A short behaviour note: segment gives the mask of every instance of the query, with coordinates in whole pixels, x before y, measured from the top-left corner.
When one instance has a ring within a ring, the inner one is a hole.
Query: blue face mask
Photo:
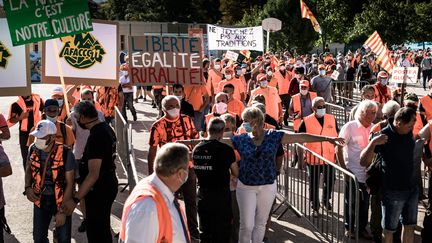
[[[252,133],[252,128],[249,122],[243,122],[243,124],[242,125],[246,132],[250,133],[251,131]]]

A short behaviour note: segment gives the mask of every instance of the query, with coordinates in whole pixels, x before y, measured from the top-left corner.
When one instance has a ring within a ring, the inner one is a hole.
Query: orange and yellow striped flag
[[[315,31],[319,33],[320,34],[322,34],[322,30],[318,22],[311,11],[310,10],[307,6],[303,1],[304,0],[300,0],[301,13],[302,17],[310,20]]]
[[[248,50],[241,50],[240,53],[241,54],[247,58],[250,58],[251,52]]]
[[[383,42],[377,31],[375,31],[366,41],[363,45],[369,48],[370,48],[372,52],[374,52],[377,57],[376,62],[379,65],[385,70],[389,73],[393,73],[392,72],[394,65],[393,61],[392,61],[390,52]]]

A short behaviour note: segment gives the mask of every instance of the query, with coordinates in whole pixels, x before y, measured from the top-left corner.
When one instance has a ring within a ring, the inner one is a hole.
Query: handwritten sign
[[[208,25],[207,30],[208,40],[208,44],[209,50],[250,50],[263,51],[263,31],[262,26],[255,27],[239,28],[225,28],[212,25]]]
[[[225,55],[225,58],[227,58],[235,62],[236,61],[237,61],[239,54],[235,52],[231,51],[227,51]]]
[[[169,84],[198,85],[204,81],[201,65],[201,50],[202,52],[201,40],[197,38],[164,36],[131,36],[129,39],[129,63],[131,79],[134,85],[164,85]]]
[[[88,7],[88,2],[84,0],[4,0],[4,8],[7,18],[12,42],[14,46],[30,43],[66,36],[92,31],[93,30],[91,16]]]
[[[403,83],[404,81],[405,73],[406,75],[406,79],[405,83],[417,83],[418,71],[418,67],[410,67],[406,68],[402,67],[394,67],[392,74],[391,83]]]

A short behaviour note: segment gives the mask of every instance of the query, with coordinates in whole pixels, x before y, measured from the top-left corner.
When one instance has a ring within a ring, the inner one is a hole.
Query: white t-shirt
[[[360,155],[363,149],[368,145],[370,132],[373,124],[366,128],[357,120],[350,121],[343,126],[339,134],[339,137],[344,138],[346,144],[343,148],[343,153],[345,162],[348,169],[356,176],[357,180],[361,183],[365,183],[367,178],[366,171],[366,167],[360,166]]]
[[[77,160],[82,158],[83,154],[87,141],[88,138],[90,134],[90,130],[88,129],[83,129],[79,126],[77,121],[72,110],[71,117],[70,115],[72,122],[72,127],[75,137],[76,140],[72,151],[74,155]],[[101,122],[105,122],[104,114],[100,111],[98,109],[98,117]]]
[[[127,76],[127,77],[124,75],[123,74],[120,78],[120,83],[121,85],[128,84],[131,82],[130,77],[130,75]],[[134,91],[133,87],[131,88],[127,88],[122,86],[123,93],[133,93]]]

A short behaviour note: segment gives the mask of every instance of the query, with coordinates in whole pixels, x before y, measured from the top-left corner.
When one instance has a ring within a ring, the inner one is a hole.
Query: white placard
[[[407,83],[417,83],[418,73],[418,67],[407,67],[409,68],[401,67],[394,67],[392,73],[391,83],[403,83],[405,74],[405,71],[407,75],[406,82]]]
[[[71,84],[83,84],[107,86],[113,86],[118,80],[118,27],[116,24],[102,23],[97,23],[93,22],[93,31],[88,33],[83,33],[79,40],[75,35],[46,41],[44,48],[43,65],[43,73],[42,82],[51,83],[60,83],[59,74],[53,47],[53,41],[56,41],[59,48],[58,52],[66,83]],[[89,45],[85,43],[93,43]],[[81,58],[83,55],[85,59]]]
[[[225,55],[225,58],[227,58],[235,62],[236,61],[237,61],[239,54],[235,52],[231,51],[227,51]]]
[[[25,45],[13,47],[6,19],[1,18],[0,21],[0,88],[22,88],[27,87],[27,73],[26,56]]]
[[[336,70],[334,70],[331,76],[332,79],[337,81],[340,73]]]
[[[264,46],[263,43],[263,31],[262,26],[242,28],[225,28],[212,25],[207,25],[208,46],[209,50],[250,50],[263,51]]]

